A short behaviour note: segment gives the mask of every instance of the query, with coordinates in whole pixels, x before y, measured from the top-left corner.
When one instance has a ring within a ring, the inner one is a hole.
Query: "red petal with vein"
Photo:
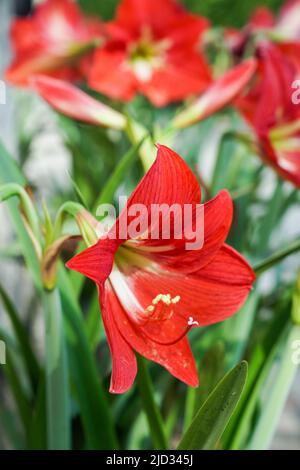
[[[178,208],[175,212],[174,220],[176,220],[176,213],[181,212],[183,204],[195,204],[200,203],[201,191],[198,183],[194,175],[184,160],[177,154],[166,146],[158,145],[158,150],[155,162],[136,188],[128,200],[126,207],[122,212],[117,222],[117,230],[120,226],[130,228],[130,224],[134,220],[135,216],[130,214],[132,206],[142,204],[147,210],[143,219],[143,223],[148,229],[149,236],[153,229],[151,217],[151,205],[158,204],[172,205],[177,204]],[[128,232],[122,238],[128,238]],[[158,238],[162,241],[162,232]],[[170,243],[170,239],[165,242]]]
[[[255,59],[249,59],[231,69],[220,78],[215,81],[197,101],[179,114],[175,119],[174,123],[176,127],[185,127],[205,118],[231,103],[244,88],[253,76],[257,67],[257,63]]]
[[[122,129],[126,124],[126,119],[119,113],[111,108],[91,97],[76,87],[64,81],[45,76],[34,76],[31,80],[32,87],[56,110],[68,116],[88,123],[110,127],[118,129]]]
[[[66,263],[66,266],[71,269],[81,273],[99,284],[103,283],[107,278],[111,272],[115,253],[118,247],[118,243],[114,240],[110,240],[109,238],[104,238],[99,240],[96,244],[79,253]]]
[[[122,307],[114,291],[109,287],[106,291],[106,305],[103,307],[107,309],[107,315],[113,316],[119,331],[132,348],[140,354],[148,359],[153,361],[163,366],[173,375],[180,380],[189,385],[194,387],[198,386],[198,379],[195,361],[186,336],[176,344],[166,346],[158,344],[151,340],[139,326],[130,320],[128,316]],[[173,330],[168,330],[165,334],[167,338],[174,338],[174,328],[171,327],[171,321],[168,326]],[[177,329],[175,329],[175,334],[177,333]]]
[[[163,145],[157,144],[158,150],[156,160],[133,192],[128,201],[127,205],[127,209],[133,204],[143,204],[149,208],[151,204],[163,204],[161,203],[171,204],[176,203],[181,205],[186,204],[200,203],[201,193],[198,181],[185,161],[175,152],[169,148]]]
[[[216,255],[224,243],[231,227],[233,215],[233,206],[231,198],[227,191],[223,190],[213,199],[203,204],[204,226],[199,224],[197,231],[198,235],[202,230],[204,235],[203,244],[200,249],[186,249],[186,244],[192,241],[184,237],[182,241],[177,241],[176,245],[171,249],[167,247],[163,251],[163,245],[159,252],[151,249],[152,241],[138,242],[137,246],[137,250],[145,245],[147,249],[143,251],[143,255],[152,260],[158,263],[166,269],[177,270],[186,273],[193,273],[208,264]],[[196,232],[197,223],[193,220],[193,232]]]
[[[137,370],[137,364],[135,354],[132,348],[120,333],[115,320],[114,304],[112,303],[109,295],[105,297],[106,294],[104,289],[102,289],[102,294],[100,298],[102,316],[106,334],[108,341],[112,358],[112,371],[110,387],[110,393],[125,393],[132,385],[136,376]]]

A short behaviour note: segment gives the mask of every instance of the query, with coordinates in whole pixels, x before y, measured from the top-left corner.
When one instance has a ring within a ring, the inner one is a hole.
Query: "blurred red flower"
[[[228,28],[225,32],[225,41],[234,54],[241,55],[244,51],[245,47],[250,38],[254,35],[260,33],[264,33],[266,37],[271,38],[280,44],[300,44],[300,0],[287,0],[284,4],[279,13],[277,19],[274,15],[273,12],[266,7],[259,7],[255,10],[246,26],[242,29]]]
[[[261,157],[268,163],[283,177],[300,187],[300,105],[292,101],[295,92],[294,83],[299,75],[294,61],[282,52],[280,47],[269,43],[261,43],[257,48],[258,62],[258,72],[255,83],[248,93],[237,101],[237,106],[248,121],[254,128],[257,138],[256,144]],[[293,53],[297,56],[297,49]]]
[[[247,297],[255,278],[254,273],[245,260],[234,250],[224,243],[231,225],[233,208],[229,194],[222,190],[214,199],[204,204],[204,222],[201,218],[204,231],[204,243],[202,249],[186,250],[187,236],[179,238],[172,236],[164,240],[163,231],[160,225],[158,240],[147,237],[131,238],[127,236],[117,237],[101,237],[97,243],[76,256],[67,263],[68,267],[77,271],[92,279],[98,286],[103,320],[112,356],[112,372],[110,392],[123,393],[133,384],[137,370],[135,352],[164,366],[171,374],[191,386],[198,386],[198,380],[195,362],[186,334],[193,325],[203,326],[222,321],[231,316],[239,309]],[[149,215],[152,204],[176,204],[179,209],[189,203],[194,209],[200,201],[201,194],[197,180],[183,159],[167,147],[159,146],[156,160],[130,197],[125,208],[121,213],[114,228],[126,221],[126,227],[134,219],[129,210],[136,204],[143,204]],[[153,219],[147,215],[144,220],[147,234],[153,229]],[[190,225],[191,231],[197,223],[198,211],[194,210]]]
[[[45,73],[68,79],[77,78],[80,74],[80,60],[100,39],[103,34],[102,22],[84,17],[76,4],[71,0],[47,0],[36,7],[32,17],[14,19],[11,29],[11,37],[16,58],[6,71],[6,79],[10,82],[17,85],[27,85],[30,77],[37,73]]]
[[[175,0],[122,0],[117,10],[116,19],[107,24],[107,32],[110,38],[104,48],[97,49],[89,78],[89,86],[111,97],[125,101],[131,100],[137,92],[143,93],[155,106],[163,106],[171,102],[183,99],[190,95],[199,93],[211,82],[211,75],[210,70],[201,51],[201,39],[208,26],[208,21],[200,16],[193,15],[185,11]]]

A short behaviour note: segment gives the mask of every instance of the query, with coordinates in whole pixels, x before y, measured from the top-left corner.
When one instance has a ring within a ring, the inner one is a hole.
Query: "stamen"
[[[147,312],[153,312],[155,308],[153,305],[149,305],[146,309]]]
[[[147,306],[142,317],[143,320],[150,321],[161,321],[166,320],[171,318],[174,312],[174,307],[180,300],[180,296],[178,295],[173,298],[172,299],[171,294],[167,293],[168,294],[159,294],[153,299],[151,305]]]

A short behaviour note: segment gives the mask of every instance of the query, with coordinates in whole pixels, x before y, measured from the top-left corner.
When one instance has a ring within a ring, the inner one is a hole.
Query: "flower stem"
[[[162,418],[158,407],[155,401],[153,388],[151,380],[146,364],[144,360],[141,356],[137,356],[138,366],[138,386],[142,402],[143,408],[146,414],[152,439],[155,449],[164,450],[168,449],[168,445],[166,437]]]
[[[63,321],[59,294],[57,289],[50,291],[44,291],[43,299],[45,310],[45,332],[46,354],[46,386],[47,408],[47,441],[49,450],[66,450],[70,449],[70,409],[68,385],[68,376],[67,357],[63,326]]]
[[[272,255],[268,258],[259,263],[254,266],[254,270],[257,276],[261,274],[275,265],[284,259],[288,256],[298,251],[300,251],[300,239],[299,239],[290,244],[287,248],[280,250]]]

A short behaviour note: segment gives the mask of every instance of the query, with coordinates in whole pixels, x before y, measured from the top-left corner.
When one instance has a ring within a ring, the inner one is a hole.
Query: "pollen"
[[[178,303],[180,300],[180,296],[178,295],[173,298],[172,298],[170,294],[169,293],[167,294],[159,294],[152,300],[152,304],[155,305],[156,305],[160,302],[161,302],[166,305],[169,305]]]
[[[147,312],[153,312],[155,308],[153,305],[149,305],[146,309]]]
[[[175,305],[180,301],[180,297],[181,296],[177,295],[172,298],[171,293],[163,294],[159,293],[154,299],[153,297],[151,304],[146,307],[142,316],[143,320],[149,321],[151,318],[151,321],[161,321],[169,319],[173,316],[174,312]]]

